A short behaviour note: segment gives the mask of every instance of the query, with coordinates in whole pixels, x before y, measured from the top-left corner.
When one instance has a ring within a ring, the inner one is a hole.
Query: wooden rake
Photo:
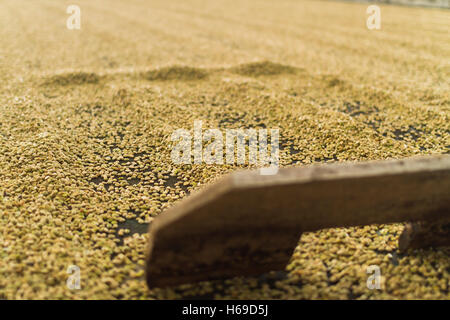
[[[405,248],[410,243],[421,243],[425,245],[449,245],[450,193],[450,154],[407,159],[305,166],[301,168],[283,168],[274,175],[261,175],[258,170],[239,171],[225,177],[216,183],[182,200],[178,204],[164,212],[155,219],[149,229],[150,237],[147,257],[146,276],[149,287],[162,287],[213,279],[254,275],[274,270],[284,269],[297,245],[302,232],[313,231],[326,228],[421,221],[419,226],[409,226],[402,237]],[[423,226],[430,222],[436,223],[441,231],[431,234]],[[427,241],[421,241],[425,233]]]

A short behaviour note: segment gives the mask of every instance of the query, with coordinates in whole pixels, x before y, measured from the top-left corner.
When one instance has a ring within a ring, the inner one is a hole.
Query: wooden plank
[[[244,171],[231,174],[215,184],[183,200],[156,218],[150,227],[150,237],[147,261],[147,282],[150,287],[159,287],[184,283],[243,275],[251,275],[284,268],[297,244],[301,233],[325,228],[408,221],[430,221],[450,216],[450,155],[371,162],[318,165],[281,169],[273,176],[261,175],[257,171]]]

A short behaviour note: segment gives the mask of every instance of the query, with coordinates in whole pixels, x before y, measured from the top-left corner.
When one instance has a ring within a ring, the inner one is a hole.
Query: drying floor
[[[300,166],[316,162],[355,161],[450,153],[450,33],[450,10],[381,6],[381,30],[366,29],[366,4],[314,1],[215,0],[155,1],[77,1],[81,9],[81,30],[66,29],[68,1],[2,0],[0,8],[0,299],[162,299],[167,298],[372,299],[449,299],[450,266],[449,249],[412,250],[401,255],[396,244],[404,225],[400,224],[324,230],[303,235],[287,269],[255,277],[191,284],[169,289],[147,288],[144,278],[144,260],[148,224],[164,209],[193,191],[238,168],[232,165],[176,165],[171,162],[171,133],[180,128],[191,130],[195,120],[203,120],[203,128],[280,128],[281,166]],[[370,290],[366,286],[368,265],[379,265],[382,278],[382,289]],[[78,265],[81,273],[81,290],[70,290],[66,285],[69,265]]]

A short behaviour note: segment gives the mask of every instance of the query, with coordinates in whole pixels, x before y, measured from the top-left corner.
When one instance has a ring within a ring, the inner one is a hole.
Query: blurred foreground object
[[[450,246],[450,220],[445,221],[431,222],[419,221],[421,222],[408,223],[399,239],[399,248],[402,253],[410,249],[418,249],[428,247],[433,247]]]
[[[248,276],[285,268],[299,240],[301,233],[327,228],[419,221],[447,221],[450,217],[450,155],[442,155],[407,159],[305,166],[301,168],[283,168],[274,175],[260,175],[258,170],[238,171],[199,192],[188,197],[156,218],[149,228],[150,237],[147,258],[147,282],[150,287],[162,287],[192,282],[237,276]],[[439,240],[448,243],[448,227]],[[410,246],[406,242],[401,246]]]

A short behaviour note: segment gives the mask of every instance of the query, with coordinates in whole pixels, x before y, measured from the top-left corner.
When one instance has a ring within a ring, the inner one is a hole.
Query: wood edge
[[[352,161],[348,161],[340,163],[324,164],[313,164],[300,167],[279,168],[277,175],[261,175],[258,170],[236,171],[232,176],[235,187],[239,189],[244,189],[261,186],[272,186],[282,184],[292,184],[328,180],[341,179],[362,178],[385,174],[386,175],[398,175],[406,173],[411,173],[423,171],[450,170],[450,155],[440,154],[429,156],[417,156],[401,159],[375,160],[359,162]]]

